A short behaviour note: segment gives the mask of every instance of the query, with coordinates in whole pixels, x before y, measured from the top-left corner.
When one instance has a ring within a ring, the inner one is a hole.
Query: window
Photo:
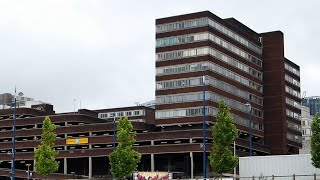
[[[165,61],[170,60],[183,58],[187,58],[195,56],[211,55],[219,60],[223,61],[238,68],[244,65],[238,61],[233,58],[218,51],[217,50],[210,47],[199,47],[201,48],[187,49],[180,50],[174,51],[170,51],[159,53],[156,54],[156,60],[159,61]],[[253,63],[258,66],[262,68],[262,61],[250,55],[246,60]]]
[[[197,116],[201,116],[203,112],[203,107],[194,107],[190,108],[180,109],[158,110],[156,112],[156,119],[162,119],[175,118],[188,117]],[[231,116],[235,119],[233,119],[235,123],[249,127],[250,123],[249,124],[250,120],[234,114],[231,114]],[[212,107],[206,107],[206,115],[209,116],[215,116],[217,111],[217,109]],[[264,130],[264,126],[261,124],[254,122],[253,123],[253,128],[259,130]]]
[[[262,54],[262,48],[255,44],[249,41],[230,30],[224,26],[211,19],[206,17],[206,18],[193,19],[189,20],[182,21],[164,24],[157,25],[156,28],[156,33],[160,33],[185,29],[197,27],[206,26],[208,25],[235,40],[252,50],[260,54]]]
[[[157,96],[156,99],[157,104],[166,104],[187,102],[202,101],[203,99],[203,92],[193,92],[195,93],[177,94],[171,95]],[[212,92],[206,92],[206,100],[211,100],[219,103],[223,99],[227,105],[235,109],[248,113],[248,107],[244,104],[240,102],[224,97]],[[258,109],[252,108],[253,115],[259,117],[263,117],[263,113],[262,111]]]
[[[300,76],[300,71],[297,69],[296,69],[290,65],[286,63],[285,64],[285,69],[289,70],[291,72],[299,76]]]
[[[286,109],[286,115],[295,119],[300,120],[301,120],[301,115],[298,113],[297,113],[290,111],[292,110]]]
[[[99,113],[98,116],[99,118],[106,119],[116,117],[121,117],[128,116],[126,117],[139,116],[143,116],[144,114],[144,110],[135,110],[131,111],[127,111],[113,112],[103,113]]]
[[[300,96],[300,92],[297,91],[288,86],[285,86],[285,88],[286,92],[290,94],[299,98],[302,98]]]
[[[296,86],[300,87],[300,82],[297,80],[286,74],[285,76],[285,80],[292,84],[296,85]]]
[[[262,98],[242,90],[234,86],[218,80],[212,77],[207,77],[207,84],[220,89],[227,92],[231,93],[255,103],[261,104],[263,103]],[[178,79],[174,80],[164,81],[157,82],[156,87],[157,90],[166,89],[171,89],[184,87],[197,86],[201,86],[202,84],[202,77],[191,77],[193,78],[183,79]]]
[[[287,104],[297,108],[300,109],[301,108],[300,103],[293,100],[287,97],[286,98],[286,102]]]
[[[261,67],[262,63],[261,64],[261,60],[246,52],[230,43],[215,35],[207,32],[204,33],[192,34],[180,36],[173,37],[169,37],[156,40],[156,46],[158,47],[165,46],[169,46],[186,43],[190,43],[198,41],[210,40],[215,43],[232,52],[239,56],[248,60],[252,62]]]

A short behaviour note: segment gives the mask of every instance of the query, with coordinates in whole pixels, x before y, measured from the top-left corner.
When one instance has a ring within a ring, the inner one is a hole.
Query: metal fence
[[[269,176],[260,175],[259,177],[240,177],[236,179],[243,180],[320,180],[320,174],[304,175],[292,174],[294,175],[285,175],[279,176],[275,175]]]
[[[244,177],[239,176],[235,177],[226,177],[226,176],[221,178],[221,177],[208,178],[205,180],[220,180],[218,179],[227,180],[320,180],[320,174],[308,174],[310,175],[305,174],[301,175],[297,174],[289,175],[280,175],[264,176],[262,173],[260,176]],[[203,180],[203,178],[198,178],[200,179],[194,179],[197,180]]]

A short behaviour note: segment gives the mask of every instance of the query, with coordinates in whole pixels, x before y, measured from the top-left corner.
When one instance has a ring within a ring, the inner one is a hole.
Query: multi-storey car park
[[[143,155],[137,171],[171,171],[186,177],[202,176],[202,156],[203,90],[202,77],[205,76],[205,88],[206,124],[208,124],[206,131],[206,151],[209,156],[212,143],[210,126],[214,124],[219,101],[223,99],[230,108],[240,135],[236,141],[236,153],[241,156],[249,156],[250,123],[247,103],[251,103],[252,111],[252,127],[253,155],[288,154],[296,154],[301,147],[300,86],[299,66],[284,57],[284,48],[283,33],[279,31],[263,33],[257,33],[233,18],[222,19],[207,11],[159,19],[156,20],[156,101],[155,108],[141,106],[96,110],[90,110],[82,109],[77,112],[56,114],[52,111],[43,111],[32,109],[21,108],[17,110],[17,145],[16,166],[19,171],[15,173],[20,177],[26,177],[26,163],[34,165],[33,158],[33,152],[40,141],[41,131],[41,124],[45,116],[49,115],[53,123],[57,125],[57,135],[56,148],[59,152],[58,159],[60,163],[59,171],[52,176],[62,179],[74,176],[99,177],[110,176],[108,157],[113,148],[113,120],[124,116],[128,116],[137,132],[137,141],[133,147]],[[0,176],[10,176],[10,164],[11,156],[6,153],[12,149],[12,108],[0,111]],[[88,138],[88,143],[76,145],[65,144],[68,138]],[[207,172],[212,176],[212,172],[207,162]]]

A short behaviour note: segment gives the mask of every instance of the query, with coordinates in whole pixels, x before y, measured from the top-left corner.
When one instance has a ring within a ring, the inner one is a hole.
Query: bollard
[[[316,174],[314,174],[314,180],[316,180]]]
[[[171,180],[173,179],[173,173],[169,173],[168,175],[168,179]]]
[[[272,175],[272,180],[274,180],[274,175]]]
[[[295,174],[293,174],[293,180],[295,180]]]
[[[255,180],[255,177],[253,175],[252,180]]]

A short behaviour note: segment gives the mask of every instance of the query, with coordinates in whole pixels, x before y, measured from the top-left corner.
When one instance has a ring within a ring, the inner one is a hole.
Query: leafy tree
[[[112,175],[116,178],[122,178],[126,176],[131,176],[132,172],[136,170],[138,165],[136,165],[140,162],[141,158],[141,154],[136,151],[132,149],[132,147],[136,140],[135,139],[136,133],[137,132],[133,131],[133,127],[131,123],[126,116],[125,118],[120,118],[117,127],[117,137],[118,145],[115,151],[112,152],[109,156],[109,160],[111,167],[111,171]]]
[[[320,168],[320,114],[318,113],[313,117],[311,127],[312,132],[311,141],[311,151],[312,161],[312,165],[317,168]]]
[[[40,144],[35,152],[34,158],[35,160],[35,171],[39,174],[44,176],[47,177],[52,173],[56,172],[58,170],[59,164],[55,159],[58,153],[53,147],[55,143],[56,137],[55,131],[56,127],[51,121],[49,117],[48,116],[44,118],[42,130],[41,144]]]
[[[238,162],[238,156],[234,157],[232,152],[230,148],[230,144],[234,142],[238,135],[236,126],[233,123],[233,118],[231,117],[230,110],[226,105],[224,101],[222,100],[219,105],[219,108],[216,117],[216,122],[212,129],[212,136],[214,144],[213,145],[212,150],[209,157],[210,164],[216,174],[222,175],[222,173],[226,173],[230,172],[233,168],[237,166]]]

